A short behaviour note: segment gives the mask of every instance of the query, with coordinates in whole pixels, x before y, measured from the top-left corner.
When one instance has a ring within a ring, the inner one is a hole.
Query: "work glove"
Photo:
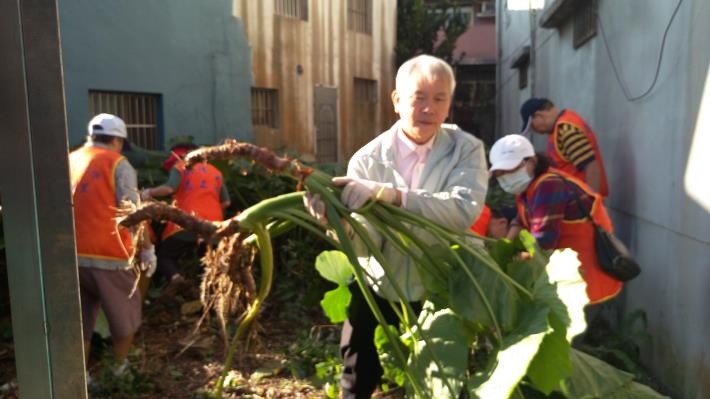
[[[341,200],[349,209],[357,209],[363,206],[369,200],[377,200],[389,203],[395,203],[397,196],[397,191],[391,183],[384,183],[363,179],[348,177],[333,177],[332,182],[337,186],[345,186],[341,195]]]
[[[150,246],[142,248],[140,254],[140,259],[143,270],[145,270],[146,277],[151,277],[156,270],[157,266],[157,258],[155,254],[155,250],[154,245],[150,245]]]
[[[328,224],[328,220],[326,214],[326,208],[325,204],[321,199],[319,194],[313,194],[307,191],[303,198],[304,206],[308,213],[316,219],[320,224],[324,226]]]
[[[140,197],[142,201],[146,201],[152,199],[152,197],[150,194],[150,189],[148,188],[141,191]]]
[[[313,194],[307,191],[303,198],[304,206],[310,215],[313,216],[326,231],[326,235],[339,243],[339,239],[336,232],[329,227],[328,220],[326,213],[326,205],[320,197],[320,194]],[[354,231],[351,225],[342,217],[340,224],[344,229],[346,234],[352,239],[354,236]]]

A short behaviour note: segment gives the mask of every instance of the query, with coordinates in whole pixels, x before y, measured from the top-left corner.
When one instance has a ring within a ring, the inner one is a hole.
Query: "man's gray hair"
[[[420,55],[410,59],[401,65],[396,76],[396,87],[397,91],[402,91],[416,74],[429,80],[432,80],[437,77],[449,79],[451,86],[451,94],[453,95],[456,83],[454,73],[450,65],[442,59],[429,55]]]

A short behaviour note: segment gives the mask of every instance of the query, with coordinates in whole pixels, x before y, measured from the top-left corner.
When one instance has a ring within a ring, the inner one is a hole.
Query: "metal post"
[[[86,398],[77,268],[67,159],[68,143],[66,125],[57,7],[56,0],[1,0],[0,5],[0,129],[0,194],[2,198],[4,225],[16,360],[20,396],[24,398]]]

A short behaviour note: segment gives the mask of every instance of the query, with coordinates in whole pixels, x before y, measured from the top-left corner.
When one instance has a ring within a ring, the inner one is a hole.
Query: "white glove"
[[[152,197],[150,194],[150,189],[148,188],[142,191],[140,195],[141,200],[144,201],[152,199]]]
[[[320,198],[320,194],[313,194],[307,191],[303,198],[304,206],[311,216],[313,216],[317,221],[323,225],[327,225],[328,221],[326,214],[326,207],[324,202]]]
[[[341,195],[341,200],[345,205],[351,209],[357,209],[363,206],[369,199],[377,200],[389,203],[395,203],[397,196],[397,191],[391,183],[382,183],[374,181],[356,178],[346,177],[333,177],[332,182],[337,186],[345,186]]]
[[[155,249],[153,244],[148,247],[142,248],[140,254],[140,260],[143,268],[147,277],[151,277],[156,270],[157,266],[157,258],[155,254]]]

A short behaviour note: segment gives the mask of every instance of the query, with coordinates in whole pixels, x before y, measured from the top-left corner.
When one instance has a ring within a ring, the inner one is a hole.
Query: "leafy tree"
[[[468,24],[465,16],[453,2],[448,0],[399,0],[397,8],[397,44],[395,48],[397,67],[410,58],[419,54],[430,54],[441,58],[452,64],[457,63],[453,58],[453,51],[457,38],[466,31]]]

